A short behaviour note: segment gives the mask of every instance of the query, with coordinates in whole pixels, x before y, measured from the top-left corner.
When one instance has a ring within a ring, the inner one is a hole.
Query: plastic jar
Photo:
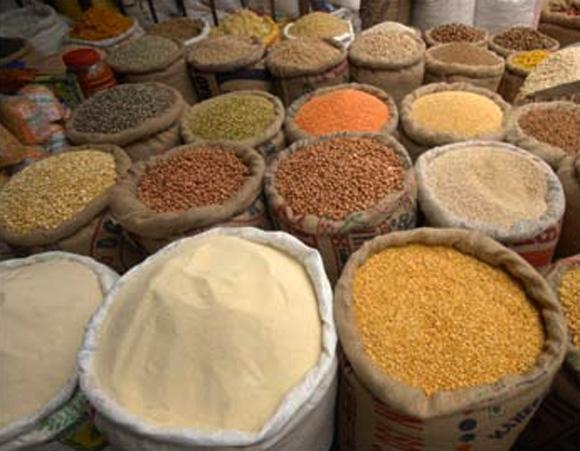
[[[63,59],[68,71],[73,73],[76,77],[85,97],[89,97],[96,92],[102,90],[107,89],[117,84],[113,71],[101,58],[100,54],[96,50],[85,48],[71,50],[63,55]]]

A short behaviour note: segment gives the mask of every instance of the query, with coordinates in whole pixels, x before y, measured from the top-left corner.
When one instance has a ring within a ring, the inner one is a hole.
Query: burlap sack
[[[134,161],[142,160],[150,156],[159,154],[174,147],[180,143],[179,122],[186,106],[181,94],[176,90],[166,85],[155,82],[148,82],[160,89],[171,89],[175,95],[175,103],[167,110],[157,117],[151,118],[134,127],[115,133],[90,133],[77,131],[74,127],[75,116],[84,108],[89,108],[92,102],[98,102],[99,97],[98,93],[81,104],[74,112],[66,124],[66,136],[75,145],[94,143],[99,144],[112,144],[122,147]]]
[[[457,133],[445,133],[432,131],[415,122],[411,117],[412,105],[419,97],[430,94],[447,91],[466,91],[484,96],[495,102],[503,112],[502,130],[496,132],[484,134],[475,139],[502,141],[507,131],[511,109],[509,105],[497,94],[489,90],[474,86],[468,83],[437,83],[421,87],[405,97],[400,107],[400,125],[399,129],[401,141],[408,151],[414,162],[423,152],[430,148],[455,142],[459,142],[474,139]]]
[[[175,148],[162,155],[134,164],[126,175],[111,191],[111,207],[113,215],[136,242],[148,253],[152,253],[167,244],[184,237],[194,235],[211,228],[227,225],[232,227],[248,225],[269,228],[269,223],[267,213],[260,198],[265,167],[264,159],[254,150],[246,146],[225,142],[216,142],[205,144],[190,144]],[[250,174],[238,192],[221,205],[212,205],[181,211],[156,213],[138,198],[136,193],[140,179],[148,169],[157,163],[180,153],[194,149],[206,149],[209,148],[225,148],[233,151],[250,170]]]
[[[513,103],[518,95],[520,89],[525,79],[531,70],[523,68],[513,64],[513,58],[520,52],[514,52],[506,58],[505,70],[499,87],[498,92],[504,99],[506,102]]]
[[[258,136],[248,139],[240,141],[231,141],[232,144],[237,144],[253,148],[260,152],[264,157],[269,157],[273,155],[284,148],[286,143],[284,134],[282,128],[284,122],[285,114],[284,107],[279,99],[273,95],[262,91],[240,91],[222,95],[219,99],[223,99],[223,96],[258,96],[263,97],[270,101],[274,106],[274,119],[270,125]],[[198,113],[203,107],[209,103],[214,103],[219,100],[213,99],[209,99],[205,101],[193,106],[183,114],[181,121],[181,134],[184,142],[191,144],[199,144],[207,140],[193,133],[187,124],[188,118]]]
[[[404,185],[401,191],[390,193],[374,206],[364,211],[353,212],[343,220],[335,220],[308,214],[296,214],[276,188],[276,175],[279,164],[283,159],[305,147],[313,141],[298,141],[277,155],[267,168],[265,178],[265,192],[273,222],[281,229],[295,236],[308,245],[317,249],[321,253],[328,276],[332,283],[336,282],[345,263],[350,255],[354,252],[366,241],[376,236],[398,230],[405,230],[415,227],[417,214],[416,203],[416,195],[417,191],[414,171],[409,157],[403,146],[393,136],[365,133],[339,133],[318,138],[314,141],[324,141],[340,137],[370,137],[388,145],[401,158],[405,171]]]
[[[392,97],[380,89],[367,85],[355,83],[349,83],[327,88],[322,88],[303,96],[297,100],[288,108],[284,125],[285,134],[289,142],[292,143],[301,139],[308,139],[317,137],[301,129],[296,122],[294,118],[303,106],[314,97],[336,91],[347,89],[355,89],[370,94],[379,99],[387,105],[390,114],[390,118],[382,127],[378,133],[387,135],[391,134],[396,130],[398,123],[398,109]]]
[[[204,45],[204,41],[192,46],[187,56],[187,61],[192,81],[197,95],[200,100],[205,100],[218,95],[234,91],[251,90],[257,90],[269,92],[273,90],[270,73],[266,70],[265,59],[266,50],[264,44],[256,38],[244,37],[223,36],[216,39],[235,39],[246,40],[254,44],[250,52],[240,55],[234,60],[223,63],[203,63],[197,60],[195,53],[196,45]]]
[[[549,110],[557,108],[564,111],[575,111],[580,112],[580,105],[571,102],[557,101],[552,102],[545,102],[533,103],[514,109],[511,118],[506,140],[513,144],[529,151],[546,161],[555,170],[557,170],[562,159],[569,155],[564,149],[542,142],[527,134],[519,125],[519,119],[526,114],[532,111],[541,110],[545,109]],[[578,143],[578,149],[580,152],[580,143]]]
[[[539,270],[545,268],[551,263],[560,234],[565,205],[564,193],[560,182],[549,166],[539,158],[509,144],[489,141],[468,141],[470,142],[457,143],[432,149],[422,155],[417,161],[415,167],[417,179],[419,203],[429,225],[435,227],[459,228],[478,231],[493,238],[517,253],[529,263]],[[430,188],[428,170],[431,163],[438,158],[447,153],[466,148],[474,148],[480,146],[517,153],[534,161],[545,174],[548,186],[545,201],[548,209],[535,221],[524,221],[514,224],[509,231],[495,229],[493,225],[456,216],[444,203],[439,200]]]
[[[276,57],[276,46],[270,51],[266,60],[266,66],[273,76],[274,91],[286,107],[294,101],[306,93],[311,92],[319,88],[333,86],[344,83],[349,82],[349,68],[346,49],[338,44],[331,41],[328,44],[340,49],[340,53],[334,58],[313,67],[305,67],[298,64],[292,64],[285,60],[278,61]]]
[[[557,249],[556,255],[560,258],[566,257],[580,253],[580,153],[575,157],[569,156],[562,160],[558,172],[558,176],[562,184],[564,190],[566,201],[566,209],[563,222],[561,236]]]
[[[505,68],[505,64],[504,59],[487,50],[485,51],[496,60],[496,64],[469,64],[445,62],[437,57],[438,52],[442,49],[457,45],[473,46],[474,44],[456,43],[454,44],[444,44],[429,48],[425,54],[425,71],[424,84],[442,82],[450,83],[461,82],[467,83],[487,89],[491,91],[497,91],[499,85]]]
[[[409,93],[420,86],[423,80],[425,67],[424,62],[425,44],[417,35],[412,35],[415,39],[418,45],[418,49],[416,53],[411,55],[403,60],[398,62],[381,61],[363,54],[351,48],[348,56],[351,74],[354,81],[374,86],[383,90],[394,98],[397,103],[400,103],[403,98]]]
[[[468,43],[483,48],[487,48],[490,35],[489,31],[482,28],[473,26],[472,28],[480,32],[484,33],[484,37],[482,39],[475,41],[456,41],[459,42]],[[424,39],[428,47],[432,47],[437,45],[446,44],[439,41],[433,37],[433,32],[436,27],[432,27],[424,32]]]
[[[569,15],[565,13],[550,11],[549,1],[544,7],[541,14],[539,26],[539,31],[542,32],[558,41],[561,47],[563,47],[580,42],[580,16]],[[572,1],[568,1],[568,3],[572,3]]]
[[[502,31],[492,34],[489,40],[489,48],[496,53],[501,56],[506,58],[511,54],[517,51],[504,47],[496,42],[496,39],[498,35],[503,33],[508,30],[502,30]],[[557,51],[560,47],[559,42],[549,36],[545,35],[543,36],[550,41],[550,43],[545,50],[552,52]]]
[[[339,442],[341,451],[360,451],[406,449],[433,451],[447,450],[508,451],[541,402],[562,362],[566,351],[567,336],[563,316],[553,293],[544,279],[530,266],[514,253],[493,240],[478,233],[453,229],[423,229],[394,233],[378,237],[367,243],[350,258],[335,289],[335,320],[346,359],[342,363],[342,377],[339,391],[338,426],[341,436]],[[546,342],[535,366],[526,373],[505,377],[495,383],[457,390],[438,392],[427,398],[421,390],[394,379],[380,369],[365,352],[355,316],[353,294],[353,279],[357,268],[373,255],[389,247],[399,247],[412,243],[449,246],[504,270],[521,283],[529,298],[540,311],[545,326]]]

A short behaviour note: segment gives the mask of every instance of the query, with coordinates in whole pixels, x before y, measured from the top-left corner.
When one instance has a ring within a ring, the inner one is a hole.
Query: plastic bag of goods
[[[542,0],[478,0],[475,5],[474,20],[474,25],[488,30],[493,33],[506,28],[519,25],[537,28],[542,4]]]

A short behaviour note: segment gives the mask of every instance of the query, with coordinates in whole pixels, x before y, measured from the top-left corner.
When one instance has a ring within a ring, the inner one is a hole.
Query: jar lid
[[[89,66],[95,64],[101,60],[99,53],[95,50],[87,48],[82,48],[69,51],[63,55],[63,62],[68,66]]]

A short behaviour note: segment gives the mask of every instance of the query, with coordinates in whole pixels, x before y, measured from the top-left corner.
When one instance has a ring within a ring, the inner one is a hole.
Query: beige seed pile
[[[540,355],[545,338],[540,314],[527,298],[521,286],[503,271],[448,247],[417,245],[386,249],[367,260],[355,273],[353,290],[356,321],[361,334],[364,347],[370,358],[386,373],[395,379],[424,391],[427,396],[440,392],[493,383],[505,376],[523,373],[531,369]]]
[[[83,151],[67,152],[44,159],[29,166],[13,177],[0,192],[0,224],[14,234],[24,234],[37,230],[52,230],[81,211],[92,201],[99,196],[116,181],[115,158],[110,154],[94,150],[81,150]]]
[[[169,38],[155,35],[146,35],[114,50],[107,58],[107,62],[115,68],[122,68],[125,72],[140,71],[145,67],[158,66],[171,63],[179,50],[178,44]]]
[[[189,55],[189,60],[193,65],[221,64],[228,63],[255,52],[262,46],[248,37],[228,35],[223,36],[209,37],[192,46]]]
[[[291,34],[295,36],[304,37],[308,37],[331,38],[345,34],[350,30],[347,22],[331,14],[324,12],[316,11],[303,16],[294,23],[291,29]]]
[[[576,83],[580,84],[580,47],[562,49],[540,63],[536,67],[526,78],[520,90],[520,94],[524,96],[530,95],[536,92],[570,83]]]
[[[284,41],[278,44],[270,51],[267,60],[268,67],[273,67],[281,71],[285,68],[297,68],[307,70],[315,69],[322,65],[328,64],[336,60],[341,55],[341,51],[337,48],[321,39],[313,38],[303,38]]]
[[[420,50],[420,46],[414,36],[409,33],[389,32],[382,32],[380,33],[373,33],[359,36],[353,43],[351,47],[351,54],[363,57],[376,59],[378,61],[392,62],[396,63],[413,56]]]
[[[572,343],[575,347],[580,348],[580,264],[566,271],[561,279],[558,291],[560,301],[563,306]]]
[[[490,147],[475,147],[455,150],[444,153],[431,162],[426,171],[426,187],[443,207],[462,220],[474,221],[492,226],[496,230],[508,231],[515,225],[523,221],[536,221],[547,209],[546,197],[548,189],[547,177],[539,165],[529,158],[513,152]]]

